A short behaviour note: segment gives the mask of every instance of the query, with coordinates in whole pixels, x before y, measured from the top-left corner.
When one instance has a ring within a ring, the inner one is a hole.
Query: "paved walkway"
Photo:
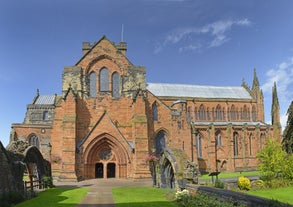
[[[53,183],[57,186],[62,187],[76,186],[74,187],[89,187],[89,190],[87,194],[83,199],[78,206],[79,207],[115,207],[114,202],[112,194],[112,188],[115,187],[141,186],[152,186],[152,181],[150,180],[140,181],[136,181],[124,179],[91,179],[93,180],[89,180],[78,182],[61,182]]]

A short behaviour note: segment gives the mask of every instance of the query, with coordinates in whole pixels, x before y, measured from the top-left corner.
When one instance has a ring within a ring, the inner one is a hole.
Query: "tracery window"
[[[155,101],[152,105],[153,119],[154,121],[158,121],[158,111],[157,104]]]
[[[39,142],[39,138],[35,135],[31,135],[33,136],[30,136],[29,140],[29,144],[35,146],[39,149],[40,145]]]
[[[112,78],[112,96],[115,98],[119,98],[120,96],[120,77],[118,73],[116,72],[114,72]]]
[[[102,68],[100,71],[100,91],[109,91],[109,73],[107,68]]]
[[[95,72],[91,72],[89,78],[89,96],[92,97],[96,97],[96,74]]]
[[[233,140],[233,146],[234,156],[238,156],[239,154],[239,148],[238,143],[239,145],[238,140],[239,142],[238,138],[238,136],[239,138],[238,133],[234,133]]]

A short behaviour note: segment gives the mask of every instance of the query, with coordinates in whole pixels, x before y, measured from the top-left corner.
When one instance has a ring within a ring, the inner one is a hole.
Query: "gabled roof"
[[[36,99],[33,104],[38,105],[54,105],[55,101],[55,99],[56,95],[39,95]]]
[[[147,86],[147,90],[148,90],[155,95],[159,97],[182,97],[201,98],[205,98],[224,99],[228,98],[229,99],[252,99],[252,98],[248,91],[244,88],[239,86],[240,87],[227,86],[229,87],[215,86],[204,86],[198,85],[176,84],[154,83],[148,83]]]

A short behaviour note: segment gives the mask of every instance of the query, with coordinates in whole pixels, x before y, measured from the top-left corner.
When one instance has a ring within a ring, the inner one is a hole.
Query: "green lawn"
[[[250,172],[243,172],[239,173],[241,172],[227,173],[220,173],[218,176],[218,178],[232,178],[236,177],[236,178],[240,176],[260,176],[259,172],[257,171],[252,171]],[[204,174],[206,175],[201,175],[203,176],[199,177],[200,181],[202,179],[211,179],[211,176],[208,176],[208,174]]]
[[[30,200],[28,200],[17,205],[14,207],[38,207],[42,206],[51,207],[76,207],[80,202],[86,194],[88,192],[88,188],[53,188],[51,189],[47,189],[46,191],[42,192],[36,197]]]
[[[167,207],[176,207],[177,205],[166,199],[165,194],[169,192],[169,190],[157,188],[149,187],[125,187],[123,188],[115,188],[112,190],[115,203],[115,206],[118,207],[162,207],[162,206]]]
[[[271,189],[267,190],[249,191],[246,193],[253,195],[270,199],[278,200],[279,201],[285,203],[293,204],[293,187],[284,187],[286,188]]]

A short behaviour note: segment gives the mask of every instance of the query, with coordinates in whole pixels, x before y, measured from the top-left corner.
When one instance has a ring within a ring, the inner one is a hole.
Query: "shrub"
[[[243,176],[242,176],[238,178],[238,186],[240,190],[250,190],[251,188],[251,183],[249,179]]]
[[[181,191],[180,190],[175,193],[175,199],[178,201],[180,201],[184,199],[184,198],[189,196],[189,191],[186,189],[185,189]]]
[[[45,188],[50,188],[54,187],[52,177],[48,176],[44,176],[42,179],[42,182]]]
[[[215,187],[217,188],[224,189],[224,183],[219,180],[216,180],[215,183]]]

